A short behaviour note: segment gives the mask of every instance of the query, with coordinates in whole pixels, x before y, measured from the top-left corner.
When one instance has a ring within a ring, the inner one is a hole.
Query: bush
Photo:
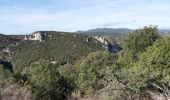
[[[156,40],[161,38],[159,34],[158,35],[158,30],[156,26],[151,26],[147,27],[144,27],[144,29],[140,29],[135,31],[129,35],[127,39],[124,40],[123,44],[124,50],[128,52],[128,56],[129,54],[132,60],[133,62],[133,60],[136,61],[138,60],[137,54],[141,52],[145,52],[147,47],[152,46],[153,44]]]
[[[77,84],[79,88],[80,91],[82,91],[82,93],[88,94],[93,93],[98,90],[105,88],[112,79],[114,68],[112,65],[114,62],[113,56],[109,55],[111,54],[107,52],[93,52],[95,53],[91,53],[85,58],[76,64],[77,68],[79,71],[78,77],[77,80]]]
[[[57,69],[57,66],[55,66],[51,64],[45,63],[40,63],[42,64],[37,64],[33,65],[27,69],[26,69],[27,71],[29,83],[28,85],[30,85],[32,91],[35,96],[36,99],[58,99],[63,99],[70,95],[70,94],[73,89],[69,84],[70,82],[65,79],[65,78],[60,75]]]
[[[142,78],[145,79],[146,79],[148,84],[150,85],[152,84],[163,85],[163,84],[167,86],[169,86],[170,76],[170,67],[169,69],[170,63],[170,37],[166,37],[164,38],[159,40],[155,42],[153,46],[149,47],[146,52],[141,54],[140,56],[139,63],[138,61],[137,65],[139,68],[139,70],[143,70],[144,73],[141,75],[146,76]]]

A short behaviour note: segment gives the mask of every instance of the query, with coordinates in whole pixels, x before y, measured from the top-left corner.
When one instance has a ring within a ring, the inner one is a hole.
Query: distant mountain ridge
[[[106,33],[104,34],[113,33],[124,33],[131,32],[137,29],[123,28],[96,28],[94,29],[84,30],[86,31],[79,30],[75,32],[72,33],[76,33],[83,34],[85,33],[87,34],[96,33]],[[18,39],[24,38],[24,35],[19,34],[21,35],[19,35],[15,34],[17,35],[12,34],[14,35],[6,35],[14,38],[20,38]],[[170,33],[170,29],[159,29],[159,32],[162,33]],[[53,32],[63,32],[61,31],[50,31]],[[0,35],[5,35],[2,33],[0,33]]]
[[[80,31],[82,30],[75,32],[78,33],[87,33],[85,34],[92,33],[122,33],[131,32],[135,30],[136,29],[122,28],[97,28],[95,29],[91,29],[84,31]],[[160,29],[159,32],[162,33],[166,33],[166,32],[170,33],[170,29]]]
[[[101,33],[118,33],[129,32],[133,31],[133,29],[123,28],[95,28],[97,29],[92,29],[85,31],[77,31],[77,33],[98,33],[96,32]]]
[[[159,32],[161,35],[170,35],[170,29],[160,29]]]
[[[96,35],[106,37],[110,37],[117,40],[121,40],[125,38],[125,36],[126,38],[128,34],[134,31],[135,31],[135,29],[123,28],[95,28],[97,29],[92,29],[85,31],[77,31],[76,33],[80,34],[89,35]],[[160,35],[170,35],[170,29],[160,29],[159,31]]]
[[[87,35],[97,36],[95,35],[105,37],[110,37],[117,40],[121,40],[125,38],[127,35],[126,33],[129,33],[135,30],[131,29],[125,28],[95,28],[97,29],[92,29],[85,31],[78,31],[75,33]]]

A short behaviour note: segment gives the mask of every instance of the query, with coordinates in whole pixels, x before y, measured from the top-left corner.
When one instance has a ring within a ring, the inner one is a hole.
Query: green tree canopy
[[[159,40],[155,42],[153,46],[149,47],[146,52],[140,55],[139,61],[137,65],[137,67],[138,65],[141,71],[142,69],[144,73],[142,74],[148,74],[144,76],[146,77],[145,78],[150,82],[154,81],[152,82],[160,84],[164,83],[168,84],[170,80],[170,37],[166,37],[164,38]]]
[[[145,51],[147,47],[151,46],[154,42],[156,40],[160,38],[159,33],[158,35],[158,30],[156,26],[152,26],[146,27],[146,26],[142,29],[137,30],[130,34],[128,38],[124,41],[124,49],[126,50],[130,50],[134,51],[141,52]]]
[[[145,52],[147,47],[152,46],[153,44],[156,40],[161,38],[162,37],[158,34],[158,30],[156,26],[146,26],[142,29],[139,29],[135,31],[128,36],[128,38],[123,41],[123,45],[124,51],[119,55],[119,59],[121,60],[120,62],[124,64],[129,64],[133,63],[133,62],[138,60],[138,54],[142,52]],[[131,64],[130,66],[132,66]]]
[[[79,70],[78,79],[78,85],[81,91],[85,91],[89,93],[94,92],[96,90],[98,90],[104,88],[112,79],[112,72],[114,69],[114,67],[112,66],[114,62],[114,59],[112,55],[109,54],[111,53],[105,52],[93,52],[95,53],[91,53],[84,59],[79,61],[77,65]]]
[[[161,93],[170,94],[167,89],[169,89],[170,75],[170,37],[165,37],[165,38],[157,40],[153,45],[153,46],[148,47],[145,52],[139,54],[139,60],[136,62],[131,63],[133,64],[126,64],[126,67],[121,67],[120,74],[118,75],[118,79],[120,79],[120,82],[124,84],[126,88],[139,93],[144,94],[148,91],[147,90],[160,92],[161,90]]]
[[[72,87],[70,87],[69,82],[60,75],[57,69],[57,66],[56,66],[52,64],[46,63],[42,63],[40,64],[34,64],[30,67],[26,68],[26,73],[28,76],[29,86],[30,84],[31,88],[37,99],[63,99],[67,97],[72,89]]]

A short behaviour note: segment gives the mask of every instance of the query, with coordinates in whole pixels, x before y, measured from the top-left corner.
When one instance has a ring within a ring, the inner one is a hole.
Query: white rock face
[[[107,39],[106,41],[103,37],[97,36],[93,37],[98,41],[106,45],[108,45]]]
[[[24,40],[39,41],[42,41],[42,34],[39,32],[35,32],[37,33],[34,33],[30,36],[25,36]]]
[[[42,35],[38,32],[36,33],[34,33],[33,36],[35,41],[42,41]]]

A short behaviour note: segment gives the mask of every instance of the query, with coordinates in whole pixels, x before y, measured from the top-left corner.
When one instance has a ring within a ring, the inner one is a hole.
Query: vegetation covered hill
[[[72,34],[68,33],[56,32],[44,31],[46,32],[41,32],[44,36],[44,38],[42,42],[38,41],[21,41],[18,46],[12,46],[10,51],[15,53],[12,57],[12,61],[16,68],[17,69],[30,66],[33,63],[37,63],[41,61],[49,62],[63,65],[63,64],[72,63],[76,60],[83,56],[86,56],[88,53],[97,51],[101,51],[105,50],[105,49],[102,44],[95,39],[91,37],[82,35]]]
[[[6,35],[0,34],[0,47],[6,47],[10,45],[10,44],[14,44],[19,41],[19,39],[13,38]]]

